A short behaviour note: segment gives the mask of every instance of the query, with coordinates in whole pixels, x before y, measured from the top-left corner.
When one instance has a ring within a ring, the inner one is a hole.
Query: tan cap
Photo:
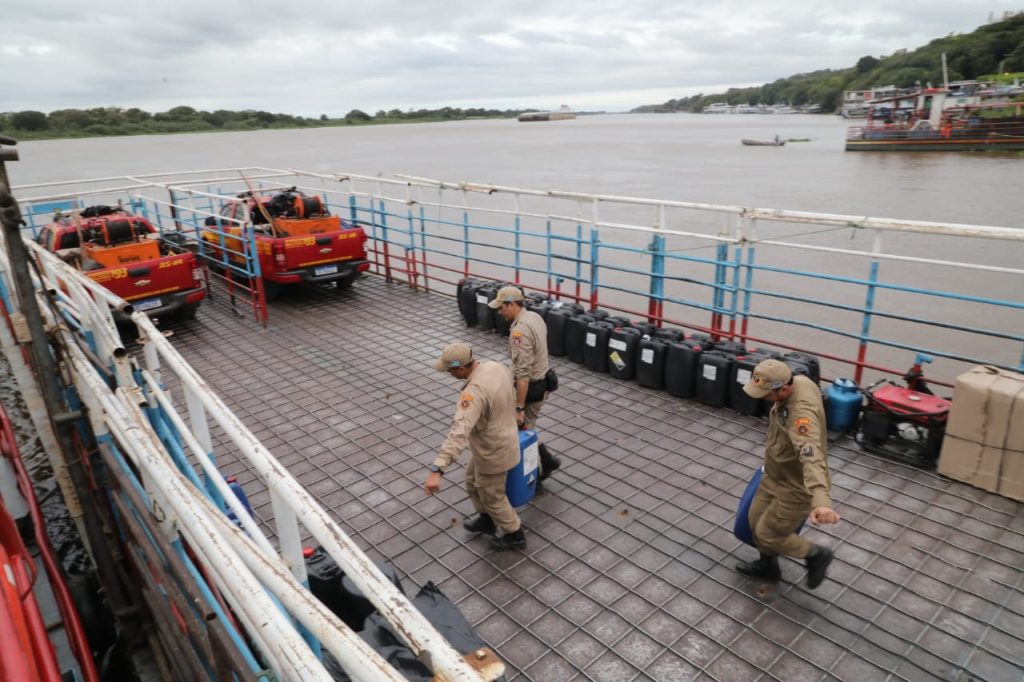
[[[743,389],[748,396],[757,399],[763,398],[772,390],[780,388],[788,384],[792,378],[792,370],[782,361],[768,358],[757,365]]]
[[[440,357],[434,365],[437,370],[442,372],[446,372],[451,369],[465,366],[473,363],[473,355],[471,347],[465,343],[457,342],[449,344],[444,348]]]
[[[490,308],[495,309],[499,308],[502,303],[512,301],[524,301],[524,295],[522,290],[514,286],[507,286],[499,289],[494,299],[488,303]]]

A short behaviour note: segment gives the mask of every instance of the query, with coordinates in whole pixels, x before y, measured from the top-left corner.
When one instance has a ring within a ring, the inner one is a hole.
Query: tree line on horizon
[[[268,129],[323,127],[384,123],[458,120],[477,118],[513,118],[525,110],[507,110],[447,107],[432,109],[378,111],[372,115],[355,108],[340,118],[330,118],[325,114],[315,118],[253,110],[237,111],[220,110],[204,111],[182,105],[163,112],[151,113],[138,108],[103,107],[84,109],[62,109],[47,113],[31,110],[0,113],[0,133],[21,139],[40,139],[213,131],[246,131]]]
[[[1024,78],[1024,26],[1024,11],[1011,17],[985,25],[968,34],[958,34],[936,39],[914,51],[899,50],[891,56],[862,56],[855,66],[846,69],[832,70],[827,69],[796,75],[759,86],[729,89],[723,93],[701,94],[669,100],[661,104],[646,105],[632,109],[633,113],[701,112],[711,102],[724,102],[731,105],[788,104],[795,107],[816,104],[825,112],[835,111],[842,106],[844,90],[869,90],[873,87],[891,85],[898,87],[932,84],[937,85],[943,83],[942,54],[946,54],[950,81],[975,79],[1012,81],[1014,77]]]

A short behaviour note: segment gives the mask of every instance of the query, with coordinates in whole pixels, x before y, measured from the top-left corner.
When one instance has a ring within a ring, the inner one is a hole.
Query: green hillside
[[[985,25],[970,33],[939,38],[912,51],[902,50],[885,57],[864,56],[852,67],[840,70],[822,70],[788,77],[758,87],[732,88],[723,93],[703,94],[670,100],[662,104],[641,106],[632,111],[640,113],[688,111],[698,112],[712,102],[726,102],[731,105],[744,104],[788,104],[795,106],[817,104],[825,111],[833,111],[841,106],[844,90],[869,89],[874,86],[893,85],[907,88],[918,82],[939,84],[943,82],[941,55],[946,53],[950,81],[967,79],[1012,81],[1013,77],[1022,77],[1024,70],[1024,13],[1009,19]]]

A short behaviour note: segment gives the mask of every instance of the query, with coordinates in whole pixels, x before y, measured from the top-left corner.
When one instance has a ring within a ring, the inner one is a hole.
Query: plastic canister
[[[722,339],[714,343],[714,350],[717,350],[727,354],[731,354],[735,356],[746,355],[748,351],[745,344],[741,342]]]
[[[697,345],[701,346],[702,350],[710,350],[714,347],[715,343],[709,335],[701,333],[695,333],[688,337],[687,340],[691,345]]]
[[[652,338],[643,338],[638,345],[638,355],[636,369],[636,378],[639,385],[653,389],[662,389],[665,385],[665,369],[668,344],[665,339],[656,336]]]
[[[800,352],[790,352],[784,356],[783,360],[788,364],[791,362],[799,363],[807,368],[807,376],[817,384],[820,380],[820,361],[816,356]]]
[[[464,278],[458,282],[457,289],[457,301],[460,312],[467,326],[473,327],[477,325],[476,308],[476,290],[485,283],[475,278]]]
[[[613,330],[608,341],[608,369],[610,376],[617,379],[630,380],[635,377],[642,331],[634,327],[624,327]]]
[[[483,331],[490,331],[495,329],[495,325],[496,315],[495,310],[489,307],[489,302],[495,297],[500,286],[496,284],[488,284],[477,289],[476,294],[476,307],[477,327]]]
[[[703,352],[698,362],[698,370],[696,380],[696,398],[702,403],[716,407],[723,407],[728,406],[730,385],[734,356],[715,350]]]
[[[305,548],[303,550],[310,592],[334,613],[340,615],[344,610],[344,601],[341,590],[342,569],[336,563],[320,546],[313,548]]]
[[[764,400],[753,398],[746,394],[743,388],[749,380],[755,367],[765,358],[758,354],[752,353],[747,355],[737,356],[732,369],[730,387],[730,405],[732,409],[741,414],[759,417],[764,413]]]
[[[244,510],[248,513],[250,517],[253,517],[253,511],[251,505],[243,488],[237,481],[236,476],[229,476],[225,478],[225,482],[241,504]],[[231,508],[227,506],[226,514],[231,521],[237,525],[242,526],[240,522]]]
[[[827,428],[832,430],[845,431],[851,430],[857,426],[862,405],[862,395],[857,385],[851,378],[836,378],[826,391],[826,398],[825,407]]]
[[[584,341],[584,366],[591,371],[604,373],[609,371],[608,344],[610,337],[615,327],[612,323],[604,321],[596,321],[587,325]]]
[[[666,350],[665,373],[665,389],[672,396],[683,398],[692,398],[695,394],[697,369],[698,361],[703,351],[701,346],[684,341],[669,343]]]
[[[567,323],[574,314],[571,310],[560,308],[553,308],[548,313],[545,319],[547,327],[547,336],[548,352],[550,356],[559,357],[566,355]]]
[[[686,337],[683,331],[677,328],[665,327],[666,328],[657,329],[652,336],[667,342],[680,342]]]
[[[756,547],[749,521],[749,510],[763,475],[763,467],[759,467],[754,472],[740,500],[734,522],[733,532],[735,537],[746,544]],[[794,532],[798,535],[803,529],[806,521],[802,521]]]
[[[519,430],[520,455],[519,462],[506,473],[506,495],[512,507],[519,507],[528,503],[534,496],[539,473],[539,446],[537,432],[532,429]]]
[[[584,349],[588,325],[595,320],[593,317],[587,314],[577,314],[569,319],[567,323],[565,341],[566,354],[570,361],[581,364],[584,364]]]

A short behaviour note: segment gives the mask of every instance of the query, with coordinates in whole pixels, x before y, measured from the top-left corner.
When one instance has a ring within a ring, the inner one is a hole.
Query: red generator
[[[947,399],[897,386],[890,382],[864,390],[867,401],[856,437],[857,442],[864,450],[919,467],[934,467],[940,450],[951,402]]]

